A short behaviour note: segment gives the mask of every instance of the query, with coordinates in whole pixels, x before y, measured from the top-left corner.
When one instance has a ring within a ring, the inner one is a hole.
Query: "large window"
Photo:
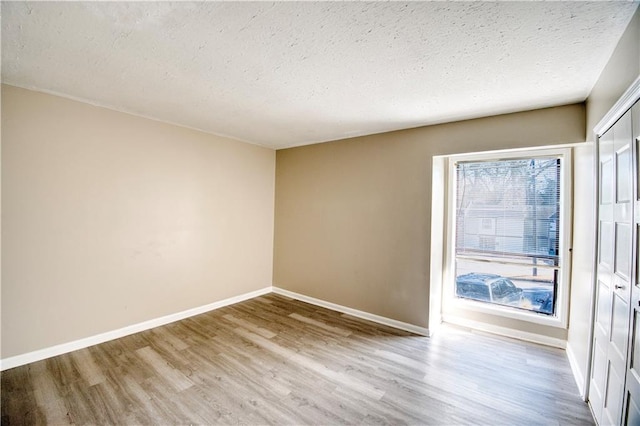
[[[566,301],[566,276],[563,272],[567,233],[568,181],[566,172],[568,151],[557,151],[502,155],[498,158],[485,155],[451,159],[451,188],[450,219],[452,226],[450,268],[453,272],[453,298],[473,306],[482,306],[502,312],[510,312],[516,316],[558,319]]]

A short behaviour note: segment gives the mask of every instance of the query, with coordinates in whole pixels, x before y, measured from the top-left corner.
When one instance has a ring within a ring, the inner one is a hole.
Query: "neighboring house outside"
[[[464,247],[464,250],[475,250],[517,253],[534,253],[544,255],[557,255],[557,249],[558,213],[553,205],[538,205],[536,215],[529,214],[530,207],[522,205],[510,208],[481,206],[470,205],[458,218],[458,247]],[[536,240],[531,236],[536,235]]]

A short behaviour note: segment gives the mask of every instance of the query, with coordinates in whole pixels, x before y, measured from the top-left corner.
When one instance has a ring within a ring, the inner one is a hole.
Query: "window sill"
[[[453,315],[443,315],[443,322],[470,329],[511,338],[562,349],[566,349],[566,339],[557,338],[542,334],[528,332],[523,330],[504,327],[477,321],[462,317]]]
[[[469,300],[456,298],[450,301],[452,308],[461,311],[469,311],[478,312],[491,315],[509,318],[532,323],[553,327],[567,329],[566,322],[562,317],[541,314],[507,307]]]

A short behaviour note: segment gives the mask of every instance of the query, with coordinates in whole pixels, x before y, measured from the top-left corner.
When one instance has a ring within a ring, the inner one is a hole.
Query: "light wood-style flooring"
[[[512,425],[577,425],[594,424],[587,405],[581,401],[563,350],[447,327],[432,338],[421,337],[276,295],[270,294],[158,328],[3,372],[1,376],[2,425],[39,424],[165,424],[359,424]]]

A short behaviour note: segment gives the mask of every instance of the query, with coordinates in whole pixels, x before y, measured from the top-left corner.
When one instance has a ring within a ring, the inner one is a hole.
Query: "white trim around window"
[[[465,312],[477,312],[549,326],[567,328],[568,320],[571,254],[572,195],[571,191],[572,167],[571,148],[547,148],[536,149],[490,152],[448,156],[448,165],[445,219],[446,223],[445,254],[443,273],[442,305],[443,313],[448,311]],[[560,160],[560,210],[559,237],[558,241],[559,249],[559,270],[554,315],[549,315],[456,297],[454,293],[456,276],[455,259],[455,245],[456,237],[455,233],[456,195],[456,163],[464,161],[493,161],[524,158],[546,157],[557,156]]]

